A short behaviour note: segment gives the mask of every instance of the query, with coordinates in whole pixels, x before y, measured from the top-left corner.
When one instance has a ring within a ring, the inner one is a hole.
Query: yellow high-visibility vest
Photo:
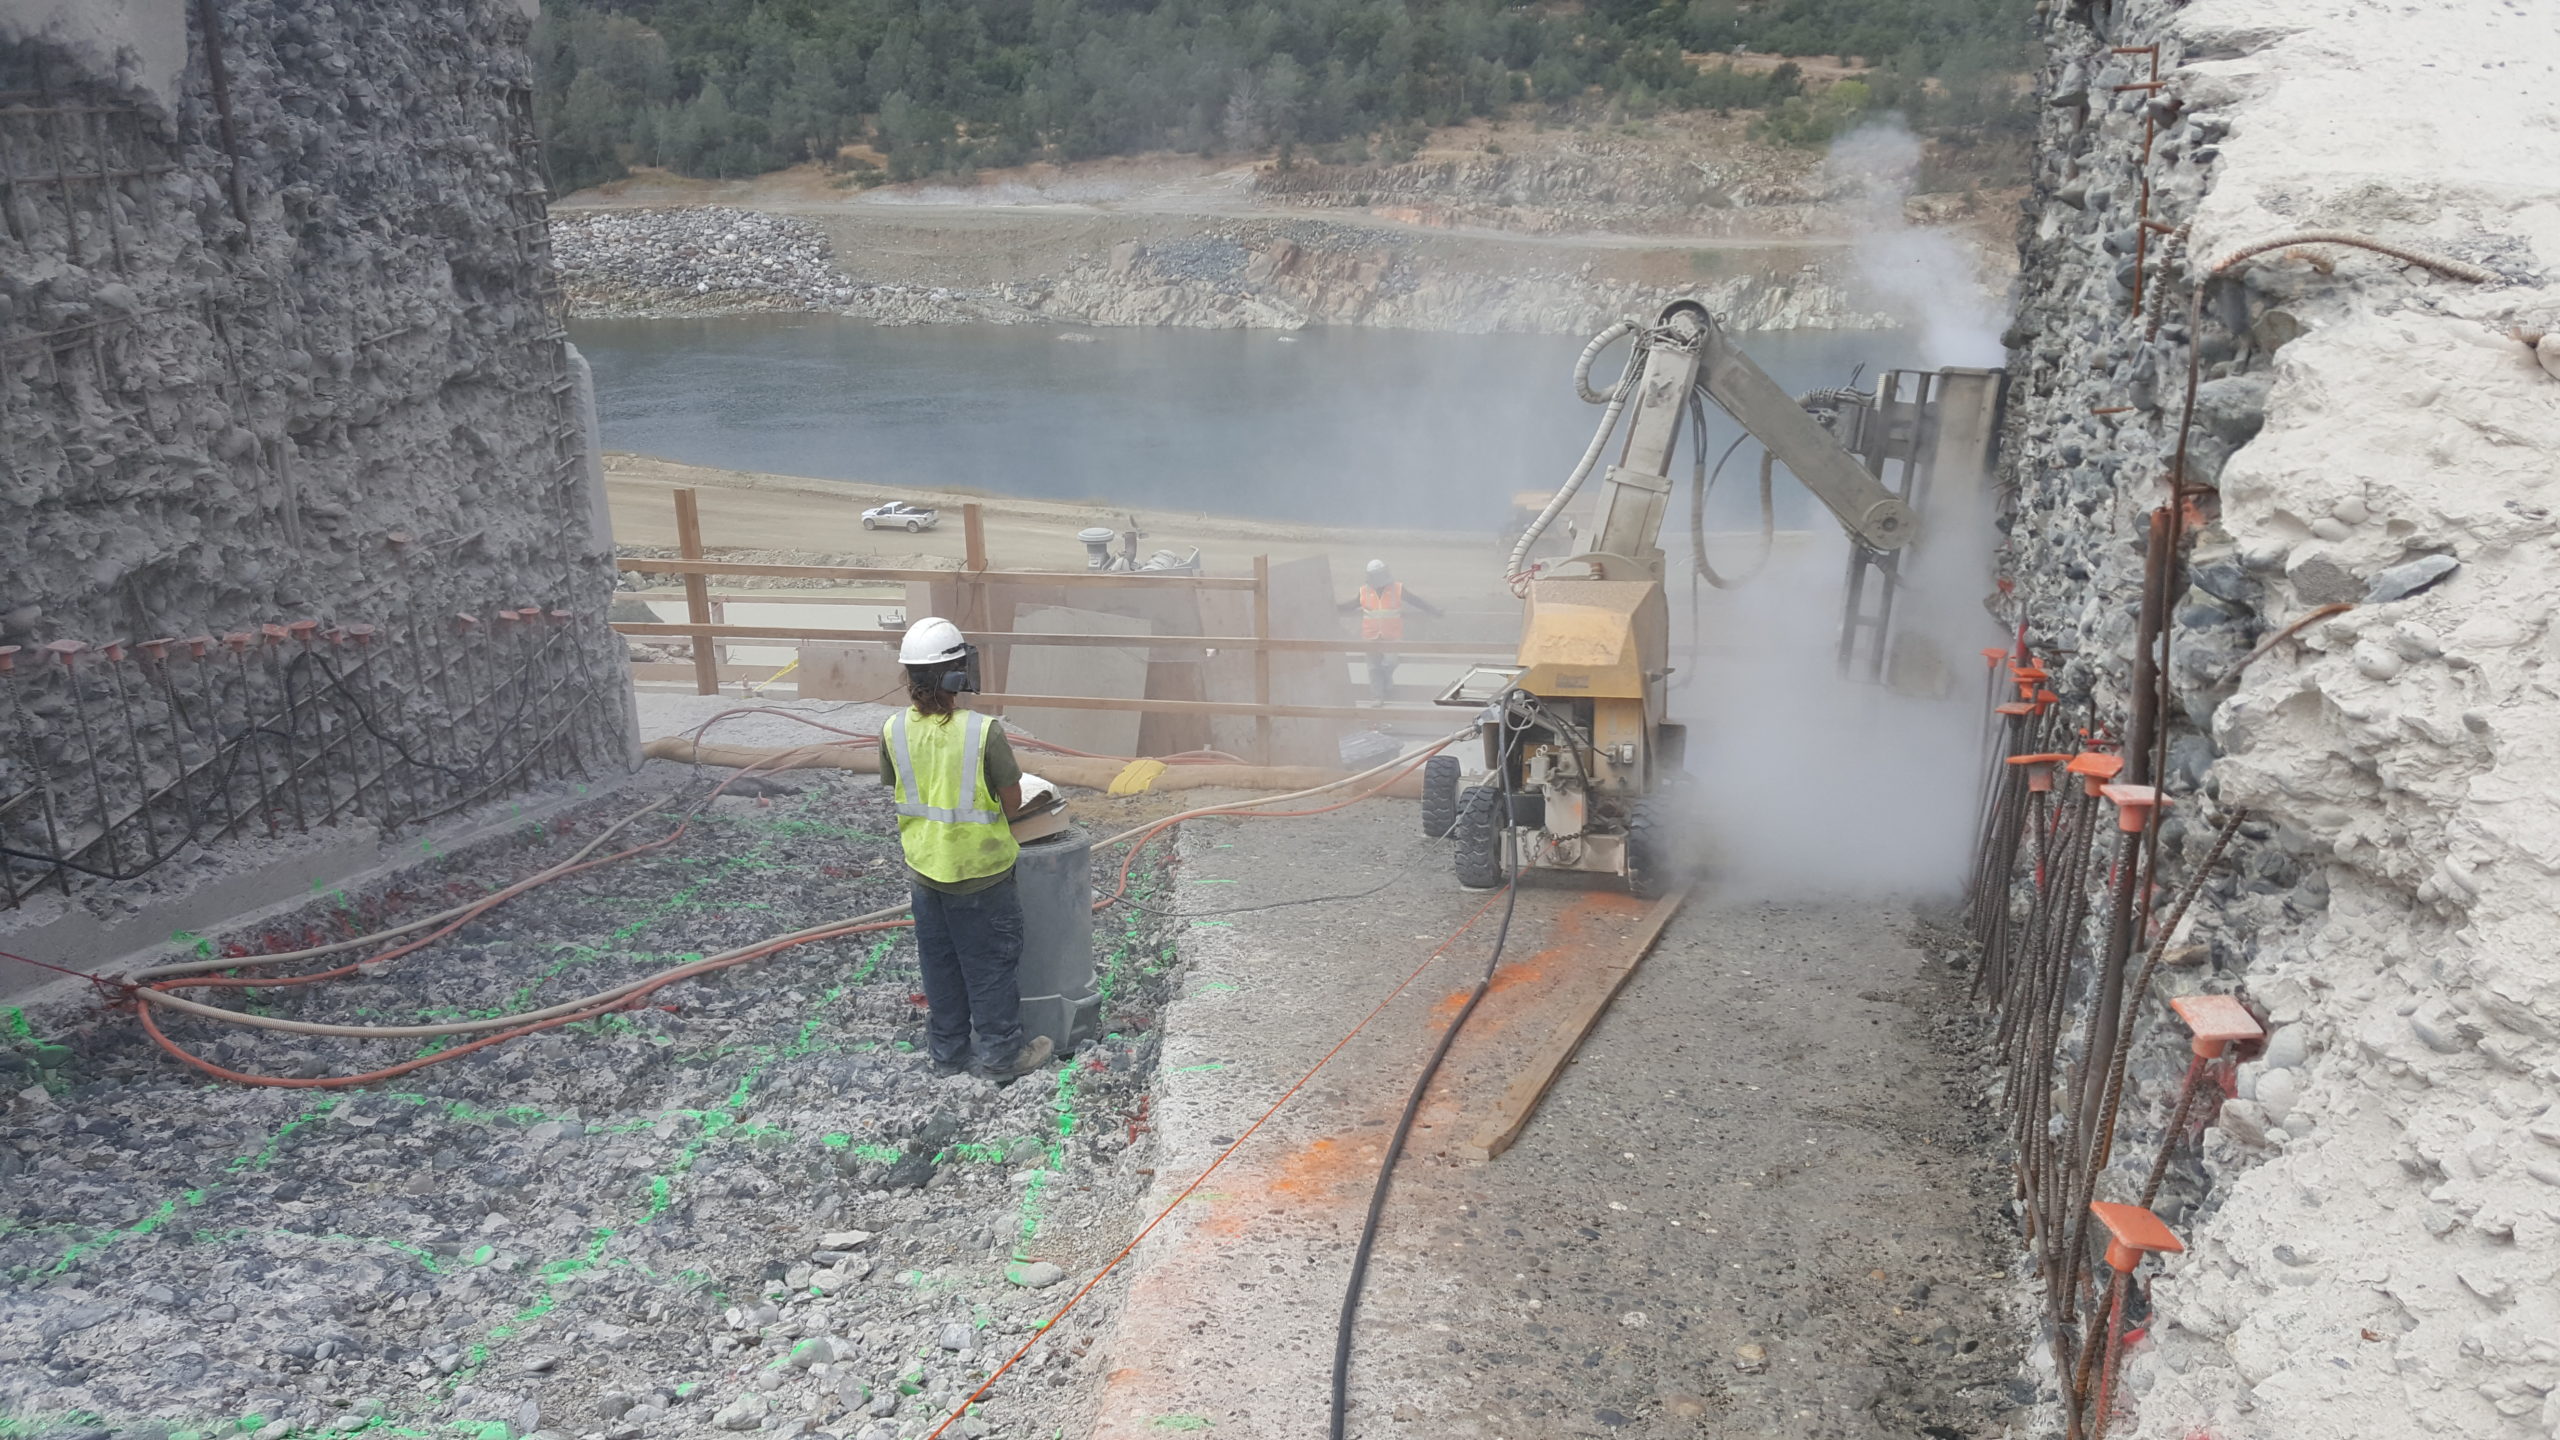
[[[1014,865],[1019,850],[999,800],[987,783],[984,768],[988,716],[963,709],[947,717],[928,717],[911,708],[890,718],[883,735],[896,770],[896,807],[901,842],[908,866],[928,879],[952,883],[999,874]]]

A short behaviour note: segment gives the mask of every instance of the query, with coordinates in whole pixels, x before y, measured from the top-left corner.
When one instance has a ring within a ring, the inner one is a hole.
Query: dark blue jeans
[[[1024,1043],[1017,975],[1023,946],[1024,926],[1016,879],[1009,873],[999,883],[967,895],[953,895],[911,880],[911,895],[923,985],[929,1003],[928,1050],[934,1061],[947,1064],[975,1063],[992,1067],[1011,1059]]]

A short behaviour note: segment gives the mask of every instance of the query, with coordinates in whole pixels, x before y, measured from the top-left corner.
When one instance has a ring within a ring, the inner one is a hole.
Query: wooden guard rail
[[[987,693],[983,703],[1055,708],[1255,717],[1258,752],[1268,755],[1274,718],[1361,720],[1421,717],[1455,721],[1459,712],[1436,706],[1357,707],[1276,703],[1270,656],[1279,652],[1508,660],[1517,647],[1504,641],[1376,641],[1273,636],[1269,560],[1257,555],[1251,578],[1113,571],[993,571],[987,563],[981,506],[963,505],[965,560],[958,571],[914,568],[765,564],[712,560],[704,555],[696,491],[678,488],[674,493],[681,559],[620,558],[620,571],[681,577],[688,617],[683,623],[618,622],[611,627],[624,636],[690,638],[698,693],[718,694],[720,674],[716,642],[726,639],[896,643],[903,632],[888,629],[715,623],[709,577],[741,575],[839,582],[954,583],[960,591],[958,624],[995,653],[1015,645],[1242,650],[1254,655],[1254,699],[1249,702]],[[1251,593],[1254,634],[1244,636],[1088,634],[993,631],[986,626],[988,590],[1002,586],[1116,589],[1162,586]],[[722,595],[725,602],[801,603],[784,590],[767,595]],[[845,597],[809,597],[815,603],[836,603]]]

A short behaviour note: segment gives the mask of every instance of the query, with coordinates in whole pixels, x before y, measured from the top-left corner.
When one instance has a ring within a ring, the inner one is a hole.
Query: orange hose
[[[176,1059],[207,1074],[238,1083],[284,1088],[342,1088],[394,1078],[510,1039],[628,1009],[648,995],[671,984],[819,940],[913,926],[911,920],[875,922],[779,939],[732,956],[671,969],[642,987],[590,1009],[499,1032],[381,1069],[346,1076],[302,1078],[256,1075],[229,1070],[183,1049],[160,1031],[146,1002],[137,1006],[142,1026],[155,1044]],[[664,846],[684,834],[699,806],[666,836],[624,852],[549,872],[507,888],[437,931],[377,956],[327,971],[269,980],[206,980],[175,976],[148,987],[163,990],[196,987],[259,988],[319,982],[411,953],[510,898],[555,879]],[[1191,814],[1190,818],[1225,815],[1253,818],[1300,818],[1334,812],[1381,793],[1452,742],[1443,741],[1351,797],[1323,806],[1289,812],[1227,806]],[[1155,824],[1135,838],[1122,865],[1114,891],[1093,904],[1098,910],[1125,897],[1139,855],[1149,843],[1184,817],[1173,817]],[[703,805],[756,767],[752,765],[735,772],[704,799]]]

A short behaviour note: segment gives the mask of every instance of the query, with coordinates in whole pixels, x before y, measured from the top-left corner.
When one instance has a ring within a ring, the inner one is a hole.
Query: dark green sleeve
[[[883,785],[894,788],[896,781],[896,770],[885,732],[878,750],[878,774]]]
[[[989,720],[983,767],[987,782],[992,791],[1001,792],[1005,787],[1019,783],[1023,772],[1000,721]]]

